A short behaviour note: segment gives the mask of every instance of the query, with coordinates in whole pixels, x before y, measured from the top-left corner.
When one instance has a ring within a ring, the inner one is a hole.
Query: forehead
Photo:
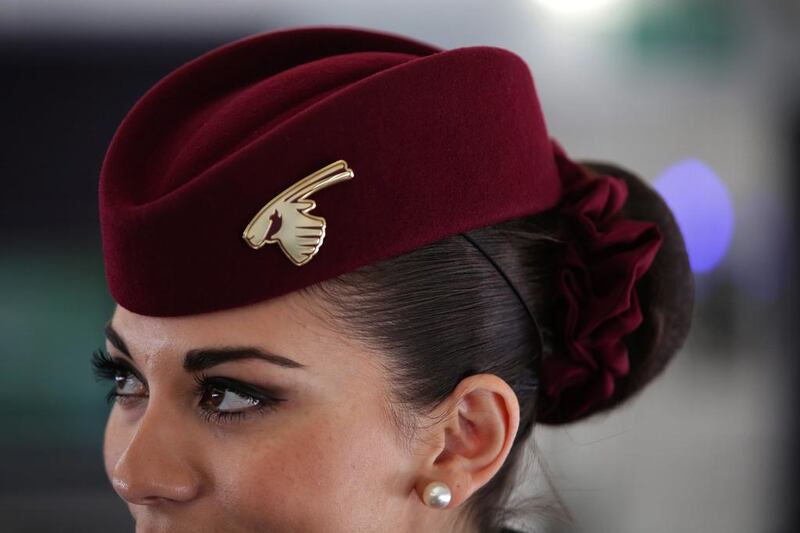
[[[153,317],[136,314],[117,304],[111,321],[113,328],[120,334],[135,359],[145,361],[163,356],[179,361],[187,350],[200,348],[230,346],[255,346],[270,352],[288,357],[308,367],[310,373],[339,373],[362,374],[371,370],[367,367],[378,367],[375,353],[353,340],[341,324],[332,324],[317,299],[307,294],[293,292],[282,296],[251,305],[207,313],[174,317]]]

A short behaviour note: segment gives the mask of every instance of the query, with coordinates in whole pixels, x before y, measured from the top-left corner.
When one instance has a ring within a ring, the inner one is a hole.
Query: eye
[[[145,395],[146,388],[139,377],[135,373],[133,369],[124,364],[113,359],[102,349],[98,349],[93,353],[92,360],[93,370],[96,380],[114,381],[115,385],[106,395],[106,402],[110,403],[115,400],[121,403],[129,403]]]
[[[239,411],[259,404],[259,400],[245,394],[239,394],[230,389],[215,386],[211,386],[206,389],[204,396],[201,399],[201,405],[207,400],[209,405],[213,406],[214,410],[227,412],[234,411]]]
[[[248,416],[277,408],[285,399],[277,398],[256,387],[224,377],[210,377],[203,374],[192,376],[195,382],[194,395],[199,397],[200,416],[204,419],[216,423],[223,423],[241,420]],[[112,358],[101,348],[94,352],[92,360],[95,375],[98,380],[113,381],[115,385],[106,396],[107,403],[114,401],[123,405],[132,404],[147,396],[147,388],[134,369],[123,363]]]
[[[202,374],[194,377],[196,385],[196,393],[200,398],[200,404],[201,416],[208,421],[219,422],[232,422],[262,411],[276,409],[279,403],[286,400],[270,396],[248,385],[223,377],[209,377]]]
[[[122,375],[116,375],[115,378],[117,392],[121,395],[136,395],[139,388],[139,386],[143,387],[142,383],[133,375],[129,372],[126,372]]]

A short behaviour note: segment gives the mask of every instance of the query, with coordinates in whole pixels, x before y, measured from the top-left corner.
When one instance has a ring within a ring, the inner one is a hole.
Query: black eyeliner
[[[128,372],[137,378],[144,386],[148,385],[145,379],[140,375],[138,371],[125,361],[115,359],[111,357],[107,351],[102,348],[98,348],[92,355],[92,362],[94,369],[94,373],[97,380],[108,380],[115,381],[116,375],[120,373]]]
[[[272,391],[264,390],[262,388],[237,380],[231,378],[203,375],[202,382],[207,386],[216,386],[220,388],[226,389],[249,396],[262,401],[285,401],[275,396]]]
[[[230,421],[252,415],[264,410],[272,410],[287,399],[275,396],[272,389],[266,389],[230,378],[219,376],[209,376],[203,373],[199,375],[193,374],[193,378],[196,385],[194,392],[196,396],[201,397],[210,389],[227,390],[236,394],[256,401],[257,405],[241,411],[226,412],[222,411],[218,412],[201,407],[201,415],[211,421]],[[92,364],[96,380],[111,381],[115,383],[105,397],[107,403],[111,404],[117,398],[126,399],[139,396],[119,394],[116,387],[117,378],[121,375],[130,374],[136,377],[142,384],[147,385],[135,369],[125,361],[114,359],[104,348],[99,348],[92,354]]]

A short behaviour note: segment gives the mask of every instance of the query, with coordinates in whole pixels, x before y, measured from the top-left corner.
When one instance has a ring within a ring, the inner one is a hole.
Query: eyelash
[[[256,402],[252,407],[238,411],[218,411],[204,407],[200,407],[200,416],[206,421],[218,424],[224,424],[240,421],[247,417],[276,409],[280,403],[286,400],[242,390],[242,386],[227,378],[210,378],[201,372],[199,375],[192,375],[195,383],[194,394],[202,398],[209,389],[232,392],[246,400]],[[103,349],[99,348],[92,355],[93,371],[97,380],[111,381],[116,382],[118,376],[132,376],[141,382],[142,380],[126,365],[115,360]],[[105,396],[107,404],[115,401],[123,405],[134,401],[142,396],[122,394],[118,393],[115,384]]]

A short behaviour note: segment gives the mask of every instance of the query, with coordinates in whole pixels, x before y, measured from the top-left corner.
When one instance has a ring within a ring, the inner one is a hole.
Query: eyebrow
[[[196,372],[231,361],[249,359],[260,359],[275,365],[287,368],[305,368],[305,365],[286,357],[268,352],[258,347],[245,346],[241,347],[214,347],[194,349],[188,351],[184,356],[183,367],[186,372]],[[110,343],[132,361],[134,360],[123,339],[113,327],[110,320],[105,326],[105,334]]]

